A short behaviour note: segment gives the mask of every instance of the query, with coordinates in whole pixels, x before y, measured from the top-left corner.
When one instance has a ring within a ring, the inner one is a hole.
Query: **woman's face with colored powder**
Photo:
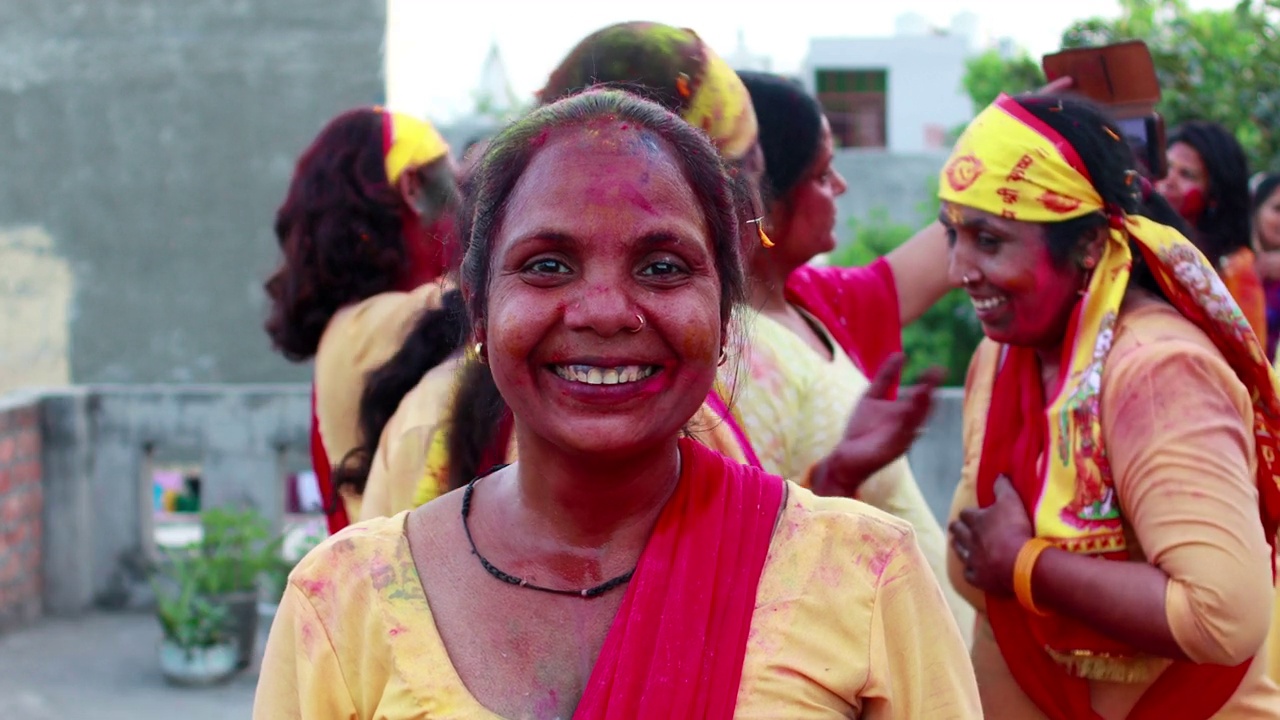
[[[1256,212],[1255,220],[1259,242],[1263,250],[1280,250],[1280,187],[1277,187],[1261,205]]]
[[[968,292],[986,337],[1001,343],[1045,349],[1057,347],[1063,341],[1070,316],[1085,281],[1085,274],[1076,263],[1056,264],[1049,252],[1042,225],[1007,219],[975,209],[943,202],[940,220],[947,230],[950,247],[949,280]]]
[[[778,237],[774,239],[778,246],[769,251],[790,265],[799,266],[821,253],[829,252],[836,247],[836,199],[848,189],[846,181],[833,166],[834,154],[833,138],[828,120],[823,116],[819,145],[815,158],[797,184],[784,199],[775,202],[771,218]]]
[[[1177,212],[1193,226],[1198,223],[1204,211],[1210,189],[1208,172],[1199,153],[1188,144],[1179,142],[1170,146],[1167,152],[1168,170],[1167,176],[1158,182],[1156,188]]]
[[[482,329],[493,376],[519,424],[563,450],[623,456],[669,439],[686,423],[705,399],[715,376],[726,319],[721,317],[721,288],[706,218],[669,145],[650,131],[615,121],[601,120],[552,132],[510,194],[492,249],[490,291]]]

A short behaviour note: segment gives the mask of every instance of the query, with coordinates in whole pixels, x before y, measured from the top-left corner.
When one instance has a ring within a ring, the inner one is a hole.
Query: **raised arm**
[[[948,281],[949,253],[945,229],[935,221],[919,231],[911,238],[884,257],[892,270],[898,295],[899,312],[901,325],[905,326],[916,320],[943,297],[951,287]]]

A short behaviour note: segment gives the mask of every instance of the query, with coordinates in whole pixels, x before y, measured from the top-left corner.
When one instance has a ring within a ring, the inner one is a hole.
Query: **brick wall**
[[[0,630],[25,625],[40,615],[42,590],[42,520],[43,500],[41,486],[41,440],[39,406],[33,401],[29,403],[8,404],[0,403]]]

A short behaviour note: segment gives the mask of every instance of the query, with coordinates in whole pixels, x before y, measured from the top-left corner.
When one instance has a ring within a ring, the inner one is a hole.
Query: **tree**
[[[1235,134],[1245,149],[1253,169],[1280,170],[1280,84],[1275,80],[1280,74],[1280,0],[1243,0],[1234,9],[1191,11],[1182,0],[1121,0],[1121,16],[1116,19],[1091,18],[1074,24],[1063,35],[1063,47],[1097,46],[1129,39],[1143,39],[1151,49],[1163,95],[1159,108],[1170,128],[1181,122],[1194,119],[1217,121]]]
[[[973,104],[975,114],[997,99],[1000,93],[1014,94],[1033,90],[1043,85],[1045,80],[1041,66],[1022,49],[1010,58],[1005,58],[999,50],[992,49],[967,60],[963,85]]]

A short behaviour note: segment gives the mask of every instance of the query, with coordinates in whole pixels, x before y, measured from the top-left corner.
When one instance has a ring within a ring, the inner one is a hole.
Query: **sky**
[[[917,13],[935,26],[948,27],[953,16],[965,10],[978,15],[982,39],[1008,38],[1037,56],[1056,50],[1063,30],[1074,21],[1094,16],[1115,17],[1119,12],[1119,0],[1074,0],[1070,2],[1037,2],[1029,0],[848,0],[794,0],[766,3],[755,0],[647,0],[638,3],[568,0],[388,0],[388,31],[386,43],[387,104],[392,108],[446,123],[474,108],[474,94],[490,44],[497,42],[514,92],[522,99],[532,95],[570,48],[589,33],[615,22],[647,20],[692,28],[716,51],[729,55],[737,46],[740,32],[751,52],[772,56],[774,72],[795,72],[801,65],[811,37],[881,37],[894,35],[896,18],[903,13]],[[1232,7],[1237,0],[1189,0],[1193,9]]]

